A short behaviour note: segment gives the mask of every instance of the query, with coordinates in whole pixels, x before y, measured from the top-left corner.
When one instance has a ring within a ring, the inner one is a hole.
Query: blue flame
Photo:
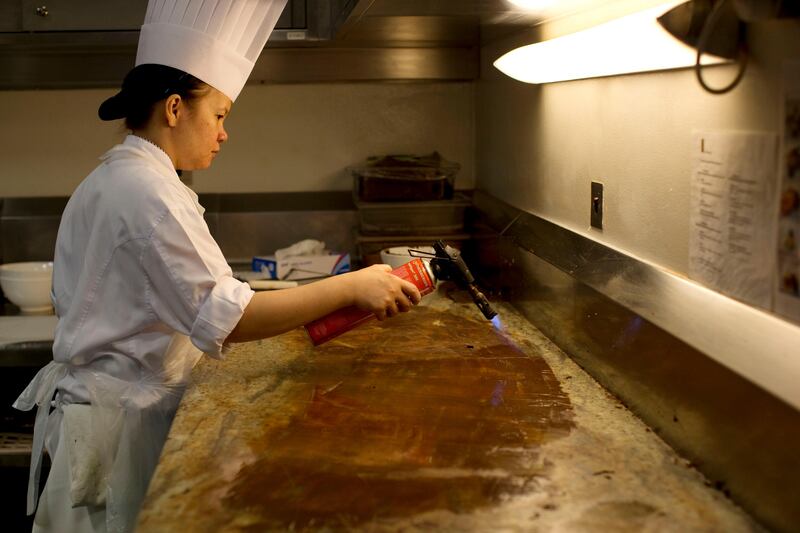
[[[496,316],[491,319],[491,322],[494,328],[499,331],[503,331],[503,326],[499,315],[494,315]]]

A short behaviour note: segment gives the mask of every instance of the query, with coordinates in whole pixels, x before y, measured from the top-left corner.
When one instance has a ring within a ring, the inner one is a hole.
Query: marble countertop
[[[415,530],[610,531],[761,531],[757,525],[613,397],[511,307],[497,303],[502,323],[498,329],[483,319],[463,293],[442,287],[411,312],[384,322],[374,321],[314,349],[301,329],[271,339],[238,345],[221,362],[206,358],[197,365],[168,438],[139,519],[137,531],[204,531],[327,530],[350,529],[377,531]]]

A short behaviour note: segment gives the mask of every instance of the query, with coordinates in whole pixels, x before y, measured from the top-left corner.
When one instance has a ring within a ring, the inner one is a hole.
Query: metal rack
[[[0,466],[4,467],[11,466],[28,466],[30,462],[30,458],[32,447],[33,435],[29,433],[18,433],[12,432],[4,433],[0,432]]]

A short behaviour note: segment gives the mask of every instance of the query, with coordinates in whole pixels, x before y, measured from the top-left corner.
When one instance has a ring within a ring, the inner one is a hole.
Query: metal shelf
[[[28,466],[30,463],[30,458],[32,447],[33,435],[26,433],[0,433],[0,467],[9,466]]]
[[[0,368],[7,367],[21,367],[40,368],[52,361],[52,341],[33,341],[31,342],[23,342],[0,346]]]

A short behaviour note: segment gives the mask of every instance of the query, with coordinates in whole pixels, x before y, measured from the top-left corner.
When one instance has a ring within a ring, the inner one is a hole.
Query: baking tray
[[[356,199],[355,203],[357,210],[360,230],[362,234],[383,235],[427,235],[456,233],[463,230],[465,222],[465,211],[471,204],[471,199],[462,193],[456,193],[451,200],[442,200],[411,202],[366,202]]]

